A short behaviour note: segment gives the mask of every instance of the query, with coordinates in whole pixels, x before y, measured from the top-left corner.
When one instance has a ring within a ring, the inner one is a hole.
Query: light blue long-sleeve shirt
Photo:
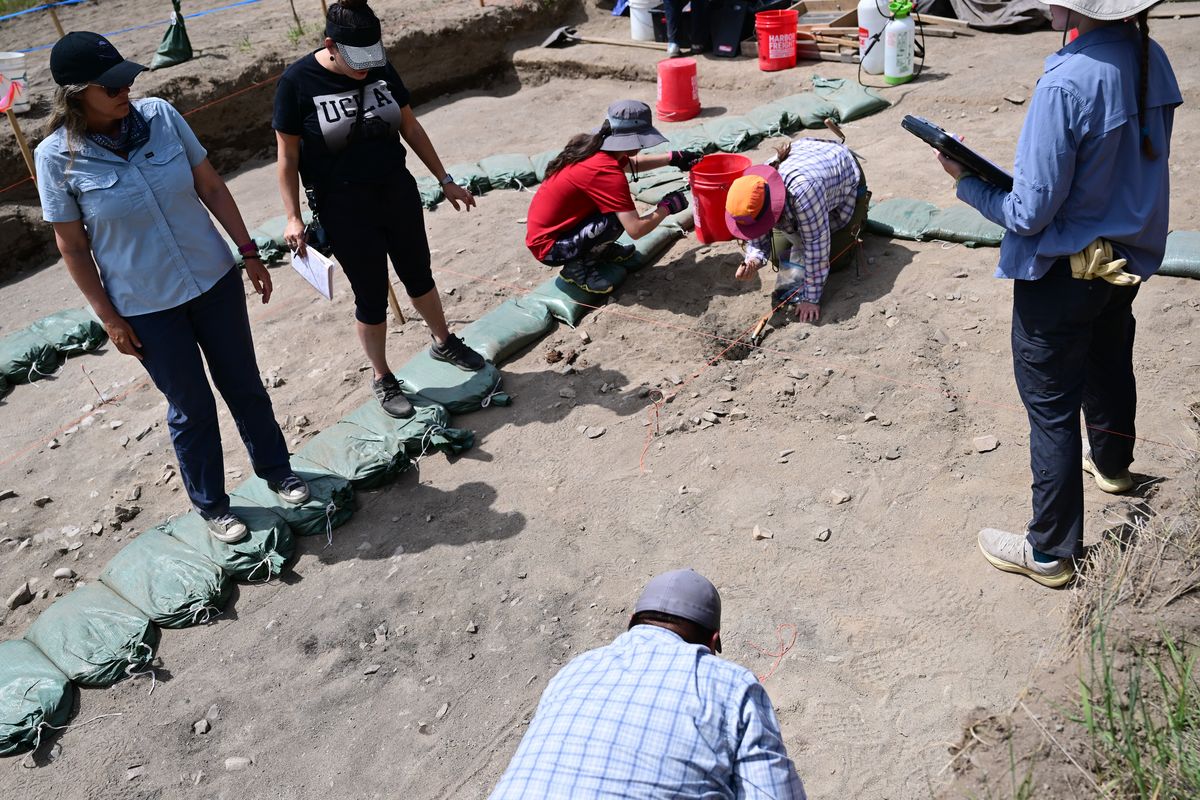
[[[805,800],[804,788],[786,752],[772,706],[761,684],[749,670],[713,655],[706,647],[687,643],[671,630],[639,624],[606,646],[582,654],[565,666],[549,683],[525,737],[489,800],[617,800],[622,797],[654,800]]]
[[[1151,41],[1149,80],[1143,121],[1138,118],[1137,91],[1141,67],[1141,40],[1133,24],[1116,24],[1088,32],[1046,59],[1045,74],[1039,80],[1019,139],[1014,166],[1014,189],[1009,194],[972,175],[958,181],[957,196],[1008,231],[1002,241],[996,277],[1029,280],[1040,279],[1058,259],[1077,252],[1102,236],[1129,262],[1125,270],[1146,278],[1156,272],[1162,261],[1168,229],[1169,189],[1168,161],[1174,108],[1183,102],[1175,76],[1162,48]],[[1140,150],[1143,125],[1159,157],[1150,160]]]
[[[234,266],[235,259],[195,191],[193,169],[206,158],[206,152],[185,120],[169,103],[155,97],[132,102],[149,123],[150,140],[130,152],[127,160],[87,139],[79,143],[73,156],[68,147],[65,128],[59,128],[38,145],[35,158],[44,220],[51,222],[82,221],[105,289],[116,311],[123,316],[139,315],[176,307],[208,290]]]

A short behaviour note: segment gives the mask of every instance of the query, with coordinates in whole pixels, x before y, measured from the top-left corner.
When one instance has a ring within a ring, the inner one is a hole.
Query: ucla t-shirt
[[[399,135],[403,107],[410,104],[410,95],[391,63],[370,70],[362,81],[329,71],[316,61],[327,52],[322,50],[302,58],[288,67],[280,79],[276,89],[272,127],[280,133],[301,136],[300,173],[304,185],[318,191],[340,183],[386,183],[405,168],[406,151]]]

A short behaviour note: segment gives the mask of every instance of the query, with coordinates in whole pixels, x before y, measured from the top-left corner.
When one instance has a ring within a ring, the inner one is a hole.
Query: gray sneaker
[[[389,374],[372,382],[372,390],[385,413],[394,418],[408,418],[414,414],[414,409],[411,403],[402,392],[401,383],[394,375]]]
[[[445,342],[440,343],[435,340],[430,349],[430,354],[434,359],[448,363],[464,371],[478,371],[486,367],[486,361],[483,356],[469,347],[456,335],[450,333]]]
[[[235,515],[228,512],[219,516],[205,518],[211,534],[215,539],[224,543],[235,543],[245,538],[248,534],[248,529],[244,522]]]
[[[978,546],[987,561],[995,567],[1003,571],[1024,575],[1045,586],[1056,588],[1063,586],[1073,579],[1075,572],[1073,559],[1059,559],[1049,562],[1039,562],[1034,559],[1033,548],[1024,534],[1017,534],[995,529],[985,528],[978,533]]]
[[[310,497],[310,491],[306,483],[298,475],[292,474],[278,482],[268,482],[269,488],[284,502],[294,505],[299,505],[308,501]]]

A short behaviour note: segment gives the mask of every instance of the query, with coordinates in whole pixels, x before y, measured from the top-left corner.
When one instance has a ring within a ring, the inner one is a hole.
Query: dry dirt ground
[[[150,696],[142,679],[83,693],[77,720],[120,713],[61,735],[58,759],[31,769],[19,757],[0,762],[0,796],[54,798],[309,798],[325,792],[352,798],[484,798],[508,761],[548,679],[571,657],[617,636],[645,579],[669,567],[694,566],[717,582],[725,601],[725,655],[764,675],[790,750],[813,797],[923,799],[946,784],[948,750],[975,709],[1004,709],[1056,659],[1069,596],[994,571],[977,554],[974,535],[982,525],[1021,526],[1028,503],[1027,430],[1010,372],[1009,285],[990,276],[998,251],[868,238],[863,271],[831,277],[820,326],[783,326],[746,360],[705,364],[720,349],[709,336],[747,329],[766,308],[769,285],[733,281],[734,245],[701,246],[688,236],[583,323],[591,343],[562,326],[503,370],[515,403],[455,419],[478,432],[478,447],[457,459],[428,458],[391,488],[358,495],[359,510],[329,546],[307,539],[292,572],[272,585],[242,587],[224,615],[205,627],[164,634],[159,685]],[[128,536],[186,508],[178,481],[160,482],[173,457],[163,422],[164,404],[134,362],[109,349],[70,361],[53,379],[17,388],[0,406],[0,487],[20,494],[0,503],[0,537],[35,540],[0,544],[0,590],[30,576],[52,592],[2,619],[0,636],[17,636],[60,590],[50,574],[64,564],[91,581]],[[1001,163],[1009,159],[1025,109],[1002,98],[1028,94],[1057,33],[936,41],[925,78],[887,94],[896,107],[846,127],[878,199],[906,195],[951,204],[952,184],[897,122],[904,112],[945,120]],[[623,96],[654,102],[653,54],[594,48],[557,56],[517,53],[519,83],[442,98],[417,110],[447,162],[504,152],[539,152],[596,123],[607,102]],[[293,444],[332,423],[367,398],[365,365],[352,335],[350,296],[341,280],[333,304],[318,298],[288,269],[277,269],[275,299],[251,310],[261,368],[285,379],[271,394]],[[1173,484],[1182,462],[1174,443],[1189,443],[1185,408],[1200,379],[1200,283],[1158,277],[1138,297],[1142,444],[1134,471]],[[454,324],[472,320],[547,276],[521,245],[529,194],[503,191],[486,195],[469,215],[443,207],[427,216],[438,278]],[[1174,228],[1200,229],[1188,182],[1199,159],[1196,20],[1159,27],[1185,90],[1172,157]],[[811,74],[852,76],[842,64],[766,75],[750,62],[701,62],[701,92],[709,113],[742,113],[770,99],[802,89]],[[60,264],[3,287],[3,333],[79,300]],[[252,225],[280,213],[271,164],[258,162],[228,176],[244,214]],[[136,486],[142,513],[125,530],[89,535]],[[395,365],[428,343],[421,323],[409,322],[390,336]],[[1121,505],[1088,487],[1088,531],[1093,539]],[[735,406],[748,418],[666,434],[684,420]],[[231,477],[249,471],[228,416],[222,423]],[[546,365],[548,347],[582,351],[574,375]],[[645,386],[680,392],[659,414],[657,437]],[[254,758],[248,771],[227,774],[222,764],[231,755]],[[206,736],[191,728],[215,704],[221,713]],[[971,443],[995,435],[1000,447],[980,455]],[[120,399],[98,408],[93,384]],[[581,424],[607,428],[598,440],[578,433]],[[538,82],[554,71],[590,76]],[[755,524],[774,538],[752,540]],[[83,542],[62,555],[59,542]]]

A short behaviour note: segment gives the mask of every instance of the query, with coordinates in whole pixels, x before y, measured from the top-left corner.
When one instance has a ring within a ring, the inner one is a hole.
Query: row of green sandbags
[[[736,153],[752,149],[767,138],[792,134],[802,129],[823,128],[826,119],[844,123],[875,113],[889,106],[889,102],[870,89],[844,79],[830,79],[814,76],[812,91],[796,94],[760,106],[745,115],[723,117],[695,126],[670,131],[667,143],[642,151],[651,154],[676,150],[699,150],[705,153],[722,152]],[[496,189],[522,189],[544,181],[548,164],[560,151],[556,148],[531,156],[516,154],[495,155],[473,163],[452,164],[446,168],[458,184],[478,195]],[[417,180],[423,204],[432,209],[444,199],[441,186],[434,177],[425,177]],[[675,178],[670,188],[642,197],[635,186],[635,195],[644,202],[655,203],[668,191],[676,191],[686,187],[686,175],[673,171]]]
[[[83,686],[107,686],[128,675],[146,672],[155,655],[160,628],[183,628],[208,621],[224,607],[233,581],[262,581],[277,576],[294,553],[294,535],[328,535],[352,516],[354,490],[381,486],[409,467],[414,459],[431,452],[458,453],[474,445],[472,432],[448,427],[448,410],[417,395],[413,417],[399,421],[385,415],[375,402],[366,404],[308,442],[292,459],[293,466],[309,485],[311,498],[301,505],[282,504],[261,478],[250,478],[231,493],[231,510],[246,523],[250,534],[240,542],[229,544],[213,539],[204,520],[194,511],[139,534],[110,560],[95,583],[82,585],[50,606],[32,623],[22,640],[0,643],[0,756],[28,749],[38,740],[41,724],[62,725],[71,712],[71,682]]]
[[[4,396],[15,384],[29,383],[53,373],[67,357],[96,349],[108,339],[103,326],[89,309],[70,309],[46,316],[34,322],[26,328],[0,338],[0,397]]]

